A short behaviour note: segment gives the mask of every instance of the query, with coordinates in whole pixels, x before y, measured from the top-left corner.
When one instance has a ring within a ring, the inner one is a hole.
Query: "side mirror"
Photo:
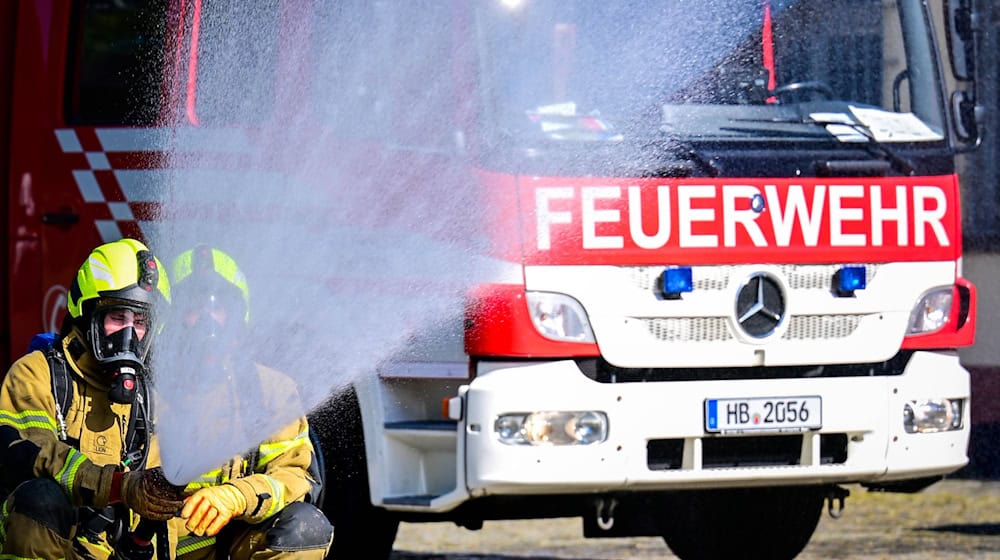
[[[982,105],[977,103],[974,95],[967,91],[954,91],[951,96],[951,105],[956,136],[963,142],[975,142],[977,146],[981,139],[979,131],[985,117],[985,109]]]
[[[982,126],[985,115],[985,108],[977,101],[976,88],[976,68],[977,36],[980,31],[980,18],[974,7],[975,0],[944,0],[947,46],[953,74],[957,80],[971,83],[971,87],[966,90],[954,91],[951,96],[951,106],[952,120],[957,139],[966,144],[957,151],[964,152],[977,148],[982,143]]]
[[[949,54],[953,73],[956,79],[966,81],[975,80],[975,34],[979,29],[979,18],[973,7],[973,0],[945,0],[944,5],[946,25],[946,35]]]

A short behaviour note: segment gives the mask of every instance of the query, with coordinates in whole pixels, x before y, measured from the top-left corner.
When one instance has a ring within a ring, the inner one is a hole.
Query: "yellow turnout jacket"
[[[108,398],[109,385],[97,374],[96,362],[86,348],[82,333],[75,328],[72,333],[61,340],[69,374],[73,382],[68,385],[73,398],[64,421],[60,422],[52,386],[51,372],[44,351],[35,351],[20,358],[12,365],[0,387],[0,426],[10,426],[17,430],[21,438],[32,442],[39,449],[30,465],[19,465],[36,477],[50,477],[60,484],[74,505],[102,508],[108,503],[113,473],[122,461],[125,436],[132,406],[113,403]],[[61,441],[59,436],[64,430],[67,441]]]

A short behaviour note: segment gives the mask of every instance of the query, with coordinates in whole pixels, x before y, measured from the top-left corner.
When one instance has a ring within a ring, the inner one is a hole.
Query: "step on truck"
[[[304,121],[331,161],[371,162],[346,169],[361,188],[376,188],[406,167],[410,179],[432,180],[457,170],[469,178],[462,193],[487,208],[491,255],[509,274],[470,288],[461,319],[443,327],[448,333],[371,371],[313,412],[327,471],[324,510],[337,526],[333,558],[387,558],[400,522],[450,521],[477,530],[486,520],[579,517],[586,537],[659,536],[679,558],[794,558],[808,542],[823,511],[840,512],[851,483],[873,490],[917,491],[966,465],[970,417],[969,377],[957,353],[975,341],[976,288],[962,273],[961,185],[955,156],[978,145],[982,112],[975,95],[976,15],[969,0],[777,0],[590,3],[564,0],[270,2],[22,0],[0,4],[0,169],[5,180],[2,351],[9,362],[36,332],[57,330],[68,278],[91,246],[120,236],[145,236],[160,198],[150,177],[170,162],[158,137],[184,138],[205,155],[196,164],[224,170],[255,163],[217,139],[234,136],[265,152],[270,130]],[[228,73],[233,105],[259,107],[252,117],[207,106],[204,89],[217,73]],[[261,55],[252,66],[224,66],[226,48]],[[224,21],[246,23],[233,38],[214,33]],[[270,171],[294,173],[288,161]]]

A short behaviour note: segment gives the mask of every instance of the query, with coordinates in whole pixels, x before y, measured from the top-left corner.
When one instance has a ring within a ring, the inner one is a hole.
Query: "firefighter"
[[[333,527],[314,503],[319,493],[321,480],[306,418],[302,416],[256,447],[186,485],[189,495],[179,518],[168,523],[172,531],[176,531],[178,558],[185,560],[208,558],[325,558],[333,538]],[[223,251],[201,244],[177,257],[171,267],[174,301],[172,316],[167,326],[170,336],[183,337],[182,346],[206,372],[206,390],[213,403],[231,403],[223,427],[228,433],[252,436],[254,409],[267,407],[268,398],[282,387],[294,387],[288,377],[253,360],[249,347],[249,291],[246,279],[233,259]]]
[[[167,483],[158,469],[144,468],[150,441],[148,399],[146,388],[147,362],[156,329],[155,314],[169,303],[169,281],[159,262],[143,243],[127,238],[97,246],[86,258],[71,284],[62,330],[51,347],[26,354],[12,365],[0,387],[0,487],[8,494],[0,511],[0,558],[108,558],[113,552],[107,534],[120,534],[132,513],[151,520],[166,520],[178,514],[184,505],[182,490]]]

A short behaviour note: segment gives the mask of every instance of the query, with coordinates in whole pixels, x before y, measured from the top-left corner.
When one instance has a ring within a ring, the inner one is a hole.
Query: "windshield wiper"
[[[803,137],[821,139],[829,137],[829,133],[798,130],[793,130],[777,128],[772,128],[728,126],[719,127],[720,131],[735,132],[764,136],[779,136],[803,138]],[[753,119],[746,119],[750,122],[784,124],[791,124],[802,125],[811,123],[799,121],[759,120]]]
[[[915,174],[915,168],[912,163],[886,144],[876,139],[869,126],[856,121],[836,120],[827,121],[810,118],[799,119],[783,118],[764,119],[758,118],[748,118],[742,119],[738,118],[731,120],[742,122],[810,125],[823,127],[827,132],[837,138],[837,134],[825,128],[829,125],[836,125],[846,127],[864,139],[862,141],[844,140],[845,143],[863,144],[868,152],[887,161],[897,170],[906,175],[911,176]],[[769,130],[768,133],[793,133],[786,130],[780,131]],[[730,130],[752,131],[757,129],[743,129],[734,127]]]
[[[915,175],[915,169],[912,163],[907,159],[899,155],[894,149],[890,148],[887,144],[876,139],[870,128],[866,125],[861,123],[838,123],[851,128],[868,140],[864,143],[870,153],[877,156],[877,152],[881,152],[882,157],[887,160],[898,170],[905,175],[910,176]],[[819,124],[825,124],[819,121],[813,121]]]

